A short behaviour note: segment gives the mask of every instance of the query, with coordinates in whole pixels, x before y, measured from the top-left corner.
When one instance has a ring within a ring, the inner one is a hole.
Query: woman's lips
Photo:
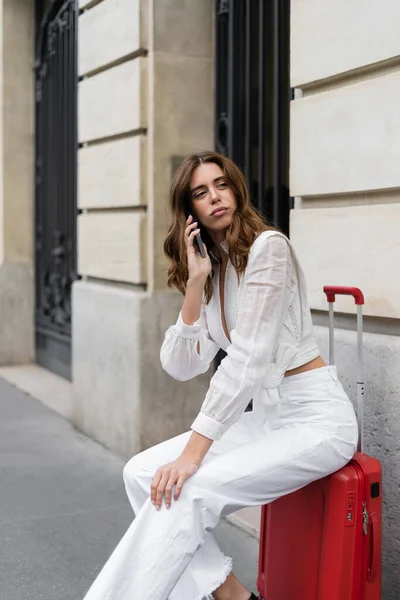
[[[221,216],[226,213],[227,209],[225,208],[221,208],[212,213],[212,216],[217,217],[217,216]]]

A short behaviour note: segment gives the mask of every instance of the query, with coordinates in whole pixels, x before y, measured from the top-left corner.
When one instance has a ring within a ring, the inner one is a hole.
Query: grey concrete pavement
[[[132,520],[132,512],[125,495],[122,479],[124,461],[77,431],[68,422],[33,398],[0,379],[0,600],[82,600],[85,592]],[[246,533],[223,520],[217,529],[216,536],[223,550],[234,558],[234,570],[242,581],[254,591],[256,582],[258,542]]]

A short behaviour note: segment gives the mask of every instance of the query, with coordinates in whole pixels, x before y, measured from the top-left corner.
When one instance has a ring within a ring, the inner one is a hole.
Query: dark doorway
[[[267,218],[272,223],[288,234],[291,199],[289,195],[289,106],[291,95],[289,74],[290,18],[290,0],[216,0],[216,108],[215,135],[217,151],[229,156],[242,168],[248,180],[252,201]]]
[[[71,378],[71,286],[76,277],[77,159],[77,32],[78,0],[38,0],[36,7],[36,161],[35,186],[35,216],[36,356],[37,363],[67,378]]]
[[[289,109],[291,94],[289,70],[290,60],[290,0],[216,0],[216,82],[215,137],[216,150],[233,159],[243,171],[246,176],[253,204],[265,215],[269,222],[288,235],[289,231],[289,214],[292,207],[292,200],[289,194]],[[226,354],[221,350],[217,355],[215,363],[216,368]]]

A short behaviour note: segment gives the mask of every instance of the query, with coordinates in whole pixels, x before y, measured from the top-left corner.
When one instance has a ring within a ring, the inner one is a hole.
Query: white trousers
[[[136,517],[89,590],[84,600],[199,600],[212,597],[211,593],[224,582],[232,567],[230,558],[224,556],[218,546],[212,533],[220,518],[244,507],[263,505],[300,488],[339,469],[351,459],[356,449],[358,436],[356,419],[352,405],[338,380],[335,367],[326,367],[285,378],[279,389],[281,401],[278,419],[270,423],[258,423],[255,413],[248,412],[218,441],[213,444],[196,474],[184,483],[180,500],[173,501],[168,511],[164,504],[158,512],[148,497],[153,476],[158,467],[178,458],[192,433],[188,432],[151,448],[133,457],[124,468],[124,478],[127,494]]]

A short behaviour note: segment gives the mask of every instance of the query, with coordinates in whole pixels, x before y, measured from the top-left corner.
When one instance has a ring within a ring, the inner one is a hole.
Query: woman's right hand
[[[202,258],[194,241],[196,235],[200,233],[197,222],[193,221],[193,217],[190,215],[186,222],[187,226],[185,232],[185,239],[187,250],[188,269],[189,273],[188,278],[188,283],[199,283],[204,285],[212,269],[211,263],[206,247],[206,257]]]

